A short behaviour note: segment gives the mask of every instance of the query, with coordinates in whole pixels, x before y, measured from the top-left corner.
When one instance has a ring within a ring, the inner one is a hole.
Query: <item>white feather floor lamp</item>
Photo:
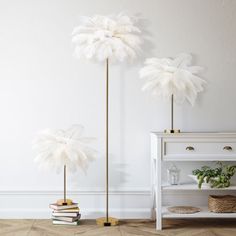
[[[84,128],[80,125],[74,125],[67,130],[58,130],[48,129],[40,132],[33,142],[33,149],[36,154],[35,160],[38,164],[40,168],[47,169],[50,171],[54,169],[59,173],[63,168],[64,174],[64,190],[63,199],[58,200],[57,203],[60,205],[70,205],[74,202],[70,199],[67,199],[66,194],[66,170],[69,169],[69,171],[74,172],[79,168],[86,172],[89,162],[93,160],[95,155],[95,151],[88,147],[88,143],[94,139],[88,138],[83,136],[83,132]]]
[[[108,111],[109,103],[109,64],[110,60],[121,61],[128,59],[134,59],[140,48],[141,41],[138,35],[140,31],[134,24],[133,19],[123,14],[117,14],[119,15],[105,16],[97,15],[90,17],[83,17],[81,25],[75,28],[72,34],[73,35],[72,42],[76,44],[75,53],[78,58],[83,58],[96,60],[105,62],[106,71],[106,75],[105,79],[106,83],[106,143],[105,151],[106,161],[106,217],[97,219],[97,224],[105,226],[118,225],[118,220],[112,217],[109,217],[109,142],[109,109]]]
[[[140,77],[147,79],[147,81],[142,89],[150,91],[155,96],[163,98],[167,100],[171,100],[171,128],[164,131],[171,133],[177,133],[181,131],[178,129],[174,129],[174,100],[178,103],[183,103],[185,99],[193,106],[199,92],[203,91],[203,84],[207,83],[197,75],[202,69],[202,67],[196,66],[191,66],[192,56],[186,53],[182,53],[175,58],[161,58],[163,59],[155,58],[150,58],[145,61],[145,65],[140,71]]]

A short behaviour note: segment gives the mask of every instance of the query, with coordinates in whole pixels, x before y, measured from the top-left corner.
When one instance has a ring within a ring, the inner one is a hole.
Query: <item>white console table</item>
[[[152,189],[153,211],[153,215],[156,219],[156,228],[161,231],[162,227],[162,219],[165,218],[236,218],[236,213],[213,213],[208,211],[207,202],[207,193],[212,194],[224,194],[236,190],[236,186],[232,184],[229,188],[221,189],[214,189],[208,188],[199,190],[196,183],[190,183],[182,181],[179,185],[168,185],[167,183],[163,183],[163,176],[167,170],[163,168],[169,163],[173,162],[178,165],[185,165],[185,178],[189,180],[186,174],[191,174],[192,170],[196,168],[196,166],[202,163],[217,161],[236,161],[236,133],[181,133],[177,134],[155,133],[151,133],[151,143],[152,177]],[[181,205],[185,205],[190,202],[193,206],[197,203],[194,199],[194,195],[204,195],[202,198],[205,205],[197,206],[201,208],[201,212],[192,214],[178,214],[169,212],[167,209],[169,202],[174,204],[178,199],[173,199],[176,195],[171,193],[176,193],[178,190],[179,202]],[[164,193],[168,194],[168,192],[171,192],[168,197],[163,198]]]

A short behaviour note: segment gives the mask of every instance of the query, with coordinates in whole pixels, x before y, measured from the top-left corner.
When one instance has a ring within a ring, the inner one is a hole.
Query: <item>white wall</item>
[[[4,205],[5,212],[0,217],[23,217],[19,209],[32,209],[27,203],[27,196],[35,196],[34,207],[41,201],[37,210],[45,210],[49,200],[58,199],[58,192],[62,187],[62,175],[39,171],[33,161],[33,154],[31,150],[31,141],[37,132],[45,128],[66,128],[75,123],[81,123],[86,127],[87,135],[97,137],[97,141],[94,145],[100,154],[97,160],[90,167],[86,177],[81,173],[69,177],[68,187],[81,201],[81,207],[86,209],[91,201],[96,202],[97,196],[93,191],[101,192],[104,188],[104,98],[104,66],[78,60],[73,57],[73,46],[71,42],[71,31],[78,23],[80,15],[108,14],[123,11],[141,16],[143,25],[146,29],[145,36],[152,40],[152,44],[144,45],[144,55],[133,65],[122,64],[111,67],[110,98],[110,147],[111,159],[110,163],[111,177],[110,185],[119,201],[113,208],[134,209],[138,207],[144,211],[149,207],[150,170],[149,143],[149,132],[169,128],[169,104],[154,99],[149,95],[140,91],[143,82],[137,76],[145,56],[173,56],[181,52],[191,52],[195,58],[194,63],[205,67],[204,77],[208,83],[206,91],[202,93],[193,108],[187,104],[176,108],[175,120],[177,127],[184,131],[236,131],[236,113],[234,107],[236,100],[235,86],[236,43],[236,1],[232,0],[116,0],[58,0],[0,0],[0,143],[1,152],[0,179],[0,197],[10,199],[14,203],[11,207],[12,213],[8,212],[10,206]],[[130,201],[123,205],[124,193],[129,195]],[[91,208],[102,208],[104,201],[100,200],[98,205]],[[20,203],[17,199],[20,195],[24,199]],[[141,200],[133,204],[132,198]],[[26,217],[38,217],[30,213]],[[0,201],[0,208],[4,203]],[[40,217],[47,217],[46,213]]]

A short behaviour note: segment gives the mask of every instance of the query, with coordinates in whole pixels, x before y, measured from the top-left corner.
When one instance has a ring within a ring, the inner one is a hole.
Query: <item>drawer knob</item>
[[[232,147],[230,146],[225,146],[223,149],[223,150],[232,151]]]
[[[191,146],[187,146],[186,149],[186,150],[191,151],[195,150],[193,149],[195,148]]]

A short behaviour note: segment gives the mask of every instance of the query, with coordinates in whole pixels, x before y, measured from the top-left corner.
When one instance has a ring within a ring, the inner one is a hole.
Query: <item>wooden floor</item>
[[[236,236],[236,221],[228,220],[205,220],[168,220],[164,221],[164,229],[161,231],[155,231],[155,222],[144,220],[128,220],[120,222],[119,226],[113,227],[98,227],[93,220],[82,220],[80,226],[53,226],[50,220],[0,220],[0,235],[13,236],[70,236],[74,235],[97,236],[129,236],[140,235],[146,236],[150,235],[175,236]]]

